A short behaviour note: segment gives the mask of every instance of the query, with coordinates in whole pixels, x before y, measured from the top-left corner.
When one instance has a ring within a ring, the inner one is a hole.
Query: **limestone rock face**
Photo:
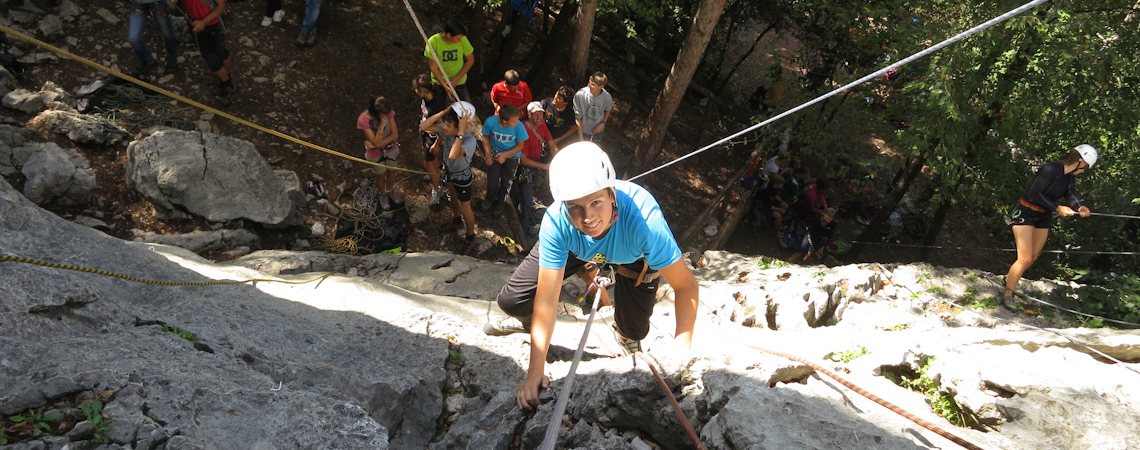
[[[13,149],[14,160],[23,159],[20,168],[22,173],[26,178],[24,189],[24,195],[37,204],[82,205],[88,202],[96,185],[96,179],[87,159],[73,149],[66,149],[50,142],[30,145]]]
[[[300,223],[300,216],[296,211],[294,187],[286,185],[282,176],[273,170],[250,142],[208,133],[191,131],[161,130],[128,145],[127,178],[132,187],[163,212],[171,213],[186,212],[216,222],[243,219],[274,226],[292,226]]]
[[[63,135],[73,142],[80,144],[109,145],[117,144],[126,141],[129,133],[114,123],[105,119],[72,111],[50,110],[39,114],[31,122],[32,126],[38,127],[53,133]]]
[[[36,113],[46,109],[63,110],[73,110],[70,106],[71,100],[69,95],[60,87],[49,81],[44,84],[40,91],[31,91],[24,89],[15,89],[5,94],[2,100],[3,106],[27,113]]]

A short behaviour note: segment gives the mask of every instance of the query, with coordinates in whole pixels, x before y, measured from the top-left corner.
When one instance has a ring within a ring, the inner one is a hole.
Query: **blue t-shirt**
[[[519,120],[513,128],[507,128],[503,127],[498,116],[490,116],[485,120],[482,131],[485,136],[487,136],[495,153],[501,153],[510,150],[520,143],[527,140],[528,134],[525,128]],[[513,158],[522,158],[521,150],[512,155]]]
[[[617,219],[602,238],[595,240],[574,228],[567,215],[564,202],[557,202],[546,211],[540,231],[539,242],[541,246],[540,268],[564,269],[571,252],[580,260],[616,264],[628,264],[644,258],[651,269],[659,270],[676,262],[682,257],[681,252],[657,202],[650,193],[641,187],[628,181],[618,180],[616,186]]]

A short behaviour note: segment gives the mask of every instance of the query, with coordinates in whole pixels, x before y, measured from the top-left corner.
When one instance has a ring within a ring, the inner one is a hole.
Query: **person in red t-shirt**
[[[519,190],[520,200],[518,204],[520,215],[520,223],[531,236],[538,236],[538,224],[531,225],[534,193],[534,187],[545,183],[545,171],[549,171],[549,164],[543,162],[543,149],[544,145],[548,146],[551,157],[559,151],[558,146],[545,123],[546,112],[540,102],[530,102],[526,108],[527,114],[523,124],[528,134],[528,139],[524,141],[523,156],[520,162],[519,175]]]
[[[524,111],[526,107],[532,100],[532,94],[527,83],[521,80],[518,72],[512,69],[505,72],[504,76],[504,80],[497,83],[493,86],[490,92],[490,99],[495,108],[495,113],[498,114],[499,109],[502,105],[507,103],[515,105],[520,111]]]
[[[231,56],[224,44],[224,26],[221,21],[221,16],[226,8],[226,0],[214,0],[216,6],[211,8],[206,0],[179,0],[180,7],[192,21],[191,25],[201,54],[210,70],[216,73],[220,81],[217,96],[221,103],[227,105],[231,102],[237,90],[236,85],[231,76]]]

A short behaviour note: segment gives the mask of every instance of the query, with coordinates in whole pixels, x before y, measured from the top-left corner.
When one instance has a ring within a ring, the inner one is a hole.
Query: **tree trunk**
[[[581,0],[577,14],[577,24],[573,41],[571,47],[571,52],[567,77],[572,86],[584,86],[586,81],[586,71],[596,12],[599,0]]]
[[[732,68],[722,80],[717,84],[715,89],[717,93],[722,93],[733,76],[739,68],[757,48],[759,43],[765,35],[775,28],[776,24],[775,22],[767,27],[756,37],[746,53],[734,64]],[[715,80],[715,76],[711,79]]]
[[[897,184],[892,189],[891,194],[887,202],[858,236],[857,242],[853,244],[848,253],[848,258],[854,261],[862,254],[866,246],[865,242],[878,242],[883,235],[883,231],[892,213],[898,206],[911,187],[924,165],[926,154],[934,149],[940,143],[932,141],[911,163],[905,170]]]
[[[640,170],[646,168],[657,158],[669,124],[690,82],[711,37],[713,30],[728,0],[702,0],[694,17],[694,21],[679,55],[652,110],[639,138],[639,143],[635,153],[635,165]]]
[[[505,37],[499,50],[498,55],[491,67],[490,77],[500,76],[509,68],[519,69],[517,66],[513,66],[514,54],[522,42],[529,33],[526,17],[520,14],[514,14],[510,22],[509,34]]]
[[[487,19],[485,10],[486,6],[486,0],[477,0],[473,6],[467,9],[463,17],[474,17],[468,24],[468,38],[474,48],[475,64],[468,73],[466,86],[472,99],[478,98],[482,93],[483,70],[487,47],[482,37],[485,36]]]
[[[547,80],[560,61],[565,61],[565,50],[570,44],[572,37],[572,28],[573,20],[578,10],[578,2],[574,0],[567,0],[563,5],[558,14],[550,33],[540,47],[536,47],[536,52],[532,52],[533,57],[527,59],[535,62],[526,74],[526,79],[536,97],[542,97],[540,93],[554,90],[558,88],[547,89]]]
[[[751,158],[744,164],[740,168],[729,180],[727,184],[696,218],[679,238],[678,243],[687,247],[694,244],[691,240],[695,233],[702,229],[709,216],[713,213],[724,198],[737,184],[747,170],[752,164],[756,163],[765,156],[763,152],[754,152]],[[766,143],[767,139],[762,142]],[[761,170],[758,166],[757,170]]]

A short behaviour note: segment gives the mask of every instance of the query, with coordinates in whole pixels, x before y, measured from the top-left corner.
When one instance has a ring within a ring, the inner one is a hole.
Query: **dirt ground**
[[[233,52],[239,95],[224,111],[270,128],[353,156],[362,156],[362,139],[354,121],[370,99],[383,94],[395,105],[401,145],[400,166],[420,170],[422,162],[418,133],[419,100],[410,88],[410,79],[427,70],[422,54],[423,43],[402,3],[376,0],[326,0],[318,24],[318,41],[313,48],[295,46],[304,2],[286,2],[285,21],[266,27],[260,26],[264,5],[261,1],[231,1],[225,18],[228,48]],[[637,181],[656,195],[679,237],[753,149],[746,145],[715,149]],[[274,167],[295,171],[303,182],[322,179],[330,199],[342,205],[357,185],[371,182],[368,167],[319,152],[218,117],[209,120],[214,132],[251,141]],[[126,160],[125,147],[81,149],[93,164],[99,181],[94,208],[105,212],[114,236],[130,239],[133,231],[183,232],[210,227],[202,220],[164,220],[155,216],[153,208],[126,185],[124,167]],[[116,69],[127,70],[137,61],[126,41],[126,4],[101,0],[83,7],[86,13],[77,21],[63,24],[66,36],[56,36],[48,41]],[[594,50],[589,70],[600,69],[612,75],[609,88],[617,103],[607,145],[621,174],[631,158],[640,126],[652,106],[653,96],[639,95],[639,82],[619,58]],[[746,126],[747,113],[685,101],[675,118],[661,158],[670,160]],[[901,159],[876,144],[887,130],[864,127],[876,112],[858,108],[858,100],[847,105],[833,127],[837,135],[844,135],[849,159],[886,157],[901,165]],[[188,34],[182,34],[181,71],[172,76],[152,76],[156,84],[213,106],[219,106],[213,96],[214,75],[207,71]],[[22,76],[29,89],[50,80],[73,92],[97,74],[73,61],[54,60],[33,66]],[[446,208],[412,233],[407,251],[462,251],[462,238],[446,226],[452,215]],[[779,257],[788,256],[776,244],[769,227],[741,225],[726,246],[728,250]],[[167,115],[186,128],[203,117],[197,110],[154,97],[150,108],[121,112],[125,120]],[[794,46],[775,42],[741,69],[731,86],[748,90],[778,52],[794,53]],[[310,233],[306,229],[258,230],[266,247],[285,248]],[[429,188],[419,175],[400,173],[397,190],[409,198],[425,200]],[[455,10],[441,7],[431,10],[421,3],[413,2],[429,35]],[[513,236],[504,217],[477,213],[478,227],[499,236]],[[867,254],[872,260],[889,261],[913,259],[915,252],[897,248],[882,248]],[[331,236],[335,218],[318,212],[311,201],[306,223],[323,221]],[[792,82],[782,110],[810,98]],[[477,257],[510,261],[518,258],[497,245]],[[123,21],[111,26],[92,12],[101,7],[121,16]],[[151,50],[162,58],[160,35],[153,26],[147,30]],[[971,237],[971,228],[947,224],[948,234]],[[86,212],[82,209],[55,209],[66,218]],[[804,164],[823,167],[824,158],[807,158]],[[478,176],[474,197],[480,198],[485,186]],[[951,256],[946,263],[971,266],[970,262]],[[485,98],[475,101],[481,112],[490,110]],[[132,133],[140,131],[143,125],[127,127]],[[793,77],[797,66],[786,64]],[[536,92],[535,97],[547,97],[550,93]],[[833,201],[844,201],[842,192]]]

